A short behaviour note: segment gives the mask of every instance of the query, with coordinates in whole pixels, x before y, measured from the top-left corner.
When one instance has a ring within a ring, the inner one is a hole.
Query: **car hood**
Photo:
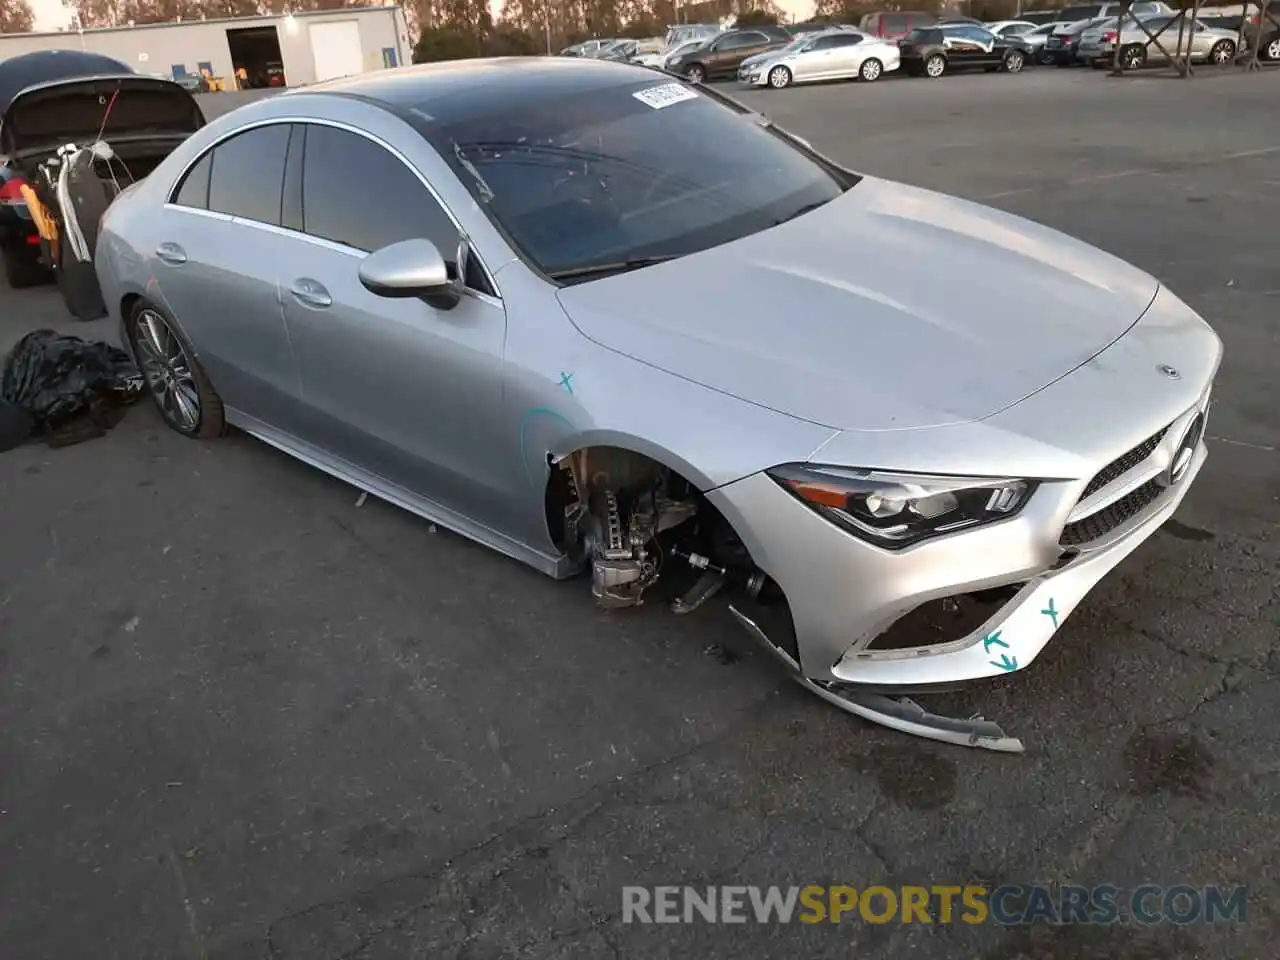
[[[1156,279],[1104,252],[1036,223],[970,202],[868,176],[840,198],[802,217],[733,242],[658,265],[558,290],[558,296],[571,321],[588,339],[626,356],[752,403],[832,428],[870,430],[906,429],[983,419],[1042,389],[1100,353],[1140,319],[1159,289]]]
[[[186,136],[203,126],[206,120],[191,94],[170,80],[132,75],[79,77],[52,81],[25,88],[13,97],[0,122],[0,152],[15,157],[51,152],[67,142],[84,143],[99,138],[109,142],[142,137]]]

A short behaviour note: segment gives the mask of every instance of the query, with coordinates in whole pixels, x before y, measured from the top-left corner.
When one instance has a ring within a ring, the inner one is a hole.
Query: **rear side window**
[[[214,211],[250,220],[279,225],[281,221],[282,186],[290,128],[289,124],[275,124],[253,129],[225,140],[212,151],[212,168],[208,190],[208,209]]]
[[[907,30],[909,22],[908,16],[904,14],[888,14],[883,16],[881,23],[881,29],[887,33],[901,33]]]
[[[185,207],[204,210],[208,208],[210,177],[213,155],[211,150],[205,154],[186,174],[172,199],[173,203]]]
[[[311,125],[307,127],[303,168],[303,217],[305,233],[367,252],[407,239],[424,238],[433,241],[446,261],[454,261],[459,240],[458,231],[442,207],[403,162],[380,145],[360,135],[327,126]]]

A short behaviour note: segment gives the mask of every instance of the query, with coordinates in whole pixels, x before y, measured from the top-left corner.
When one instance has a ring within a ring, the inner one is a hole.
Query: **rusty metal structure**
[[[1206,4],[1201,0],[1183,1],[1172,18],[1153,34],[1143,21],[1130,15],[1131,0],[1125,0],[1116,18],[1116,40],[1111,58],[1111,76],[1124,76],[1134,68],[1126,68],[1122,58],[1125,47],[1119,41],[1125,26],[1138,29],[1148,38],[1143,50],[1153,47],[1164,57],[1179,77],[1190,78],[1196,74],[1191,56],[1193,27],[1199,21],[1202,8],[1211,7],[1216,10],[1234,8],[1234,4]],[[1240,0],[1241,21],[1237,31],[1232,65],[1247,71],[1261,70],[1260,54],[1269,36],[1280,31],[1280,0]],[[1160,39],[1167,34],[1177,34],[1172,52]],[[1258,16],[1257,26],[1251,29],[1251,13],[1256,9]]]

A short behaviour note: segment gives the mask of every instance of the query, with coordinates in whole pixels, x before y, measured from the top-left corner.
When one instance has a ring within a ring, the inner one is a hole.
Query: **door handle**
[[[296,279],[290,289],[291,295],[300,302],[306,305],[319,308],[323,308],[332,305],[333,301],[331,296],[322,284],[317,281],[307,278]]]
[[[156,250],[155,254],[157,258],[166,263],[173,265],[179,265],[187,262],[187,256],[182,248],[176,243],[167,242],[161,244]]]

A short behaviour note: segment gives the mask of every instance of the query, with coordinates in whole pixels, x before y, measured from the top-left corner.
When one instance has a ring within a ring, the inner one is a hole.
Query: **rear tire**
[[[137,300],[125,320],[125,332],[146,384],[147,392],[167,425],[182,435],[199,439],[211,439],[224,435],[227,429],[222,401],[195,357],[193,351],[168,318],[159,308],[145,300]]]
[[[51,271],[36,258],[6,246],[3,251],[5,279],[11,289],[22,289],[47,284],[53,279]]]
[[[865,82],[872,82],[880,78],[883,73],[883,65],[880,60],[874,58],[870,58],[862,62],[859,71],[859,79]]]
[[[1273,61],[1280,60],[1280,36],[1267,42],[1263,48],[1262,53],[1262,58],[1269,61]]]
[[[1143,66],[1146,60],[1146,50],[1144,46],[1139,44],[1130,44],[1120,50],[1119,62],[1122,70],[1127,71],[1137,70]]]
[[[939,54],[935,54],[928,57],[925,62],[924,69],[925,75],[932,79],[937,79],[944,75],[947,67],[947,63],[946,58]]]
[[[1012,74],[1016,74],[1021,72],[1025,65],[1026,59],[1024,54],[1018,50],[1013,50],[1008,53],[1005,58],[1002,65],[1003,71]]]
[[[698,84],[705,82],[706,78],[706,69],[700,64],[693,64],[685,69],[685,76],[691,83]]]

